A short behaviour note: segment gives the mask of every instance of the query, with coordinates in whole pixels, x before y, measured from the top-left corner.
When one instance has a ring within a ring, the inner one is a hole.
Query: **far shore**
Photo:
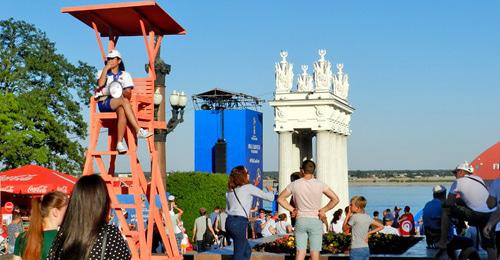
[[[409,186],[422,185],[438,185],[436,184],[448,185],[452,183],[455,178],[451,176],[447,177],[434,177],[412,178],[353,178],[349,179],[349,185],[356,186],[363,186],[367,185],[374,186],[398,186],[405,185]]]
[[[349,181],[349,185],[354,186],[409,186],[430,185],[440,185],[438,184],[445,185],[451,185],[452,181],[447,181],[441,182],[435,181],[437,182],[391,182],[381,181],[377,182],[359,181]]]

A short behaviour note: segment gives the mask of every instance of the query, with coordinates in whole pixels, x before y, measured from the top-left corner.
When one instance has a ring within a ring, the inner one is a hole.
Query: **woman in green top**
[[[40,198],[32,199],[32,205],[30,221],[30,225],[28,231],[20,234],[16,239],[14,253],[14,260],[19,260],[23,259],[28,260],[47,259],[48,252],[63,220],[68,203],[68,198],[64,193],[57,191],[48,193]]]

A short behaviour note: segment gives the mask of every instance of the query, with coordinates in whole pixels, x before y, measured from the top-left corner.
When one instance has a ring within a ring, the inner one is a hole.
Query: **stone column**
[[[292,160],[293,168],[292,172],[290,172],[290,174],[293,172],[298,171],[300,170],[301,162],[301,151],[303,150],[302,143],[301,134],[296,132],[295,132],[293,133],[292,134],[293,146],[293,150],[291,160]]]
[[[279,192],[285,189],[290,182],[290,175],[294,170],[294,165],[291,160],[293,149],[292,131],[280,131],[279,134]],[[278,211],[281,213],[289,213],[285,209],[280,206]]]
[[[349,204],[350,199],[349,195],[348,176],[347,150],[347,140],[348,136],[340,134],[337,134],[338,145],[339,149],[339,155],[338,168],[336,178],[339,184],[341,184],[338,188],[337,194],[340,200],[339,207],[343,208]]]
[[[319,130],[316,135],[316,178],[326,184],[333,189],[333,185],[335,184],[335,180],[332,176],[332,172],[333,164],[331,155],[331,151],[332,141],[330,132],[326,130]],[[325,195],[322,199],[322,207],[329,201]]]
[[[340,195],[339,194],[340,190],[339,188],[341,184],[339,180],[337,178],[337,174],[339,171],[340,167],[339,165],[341,153],[340,155],[340,144],[338,138],[338,134],[334,132],[331,132],[332,146],[331,144],[330,151],[331,157],[330,157],[332,161],[332,167],[330,170],[331,174],[331,178],[335,181],[331,184],[330,188],[339,196],[339,199],[342,199]],[[334,208],[333,212],[337,208],[342,205],[338,204],[338,206]]]

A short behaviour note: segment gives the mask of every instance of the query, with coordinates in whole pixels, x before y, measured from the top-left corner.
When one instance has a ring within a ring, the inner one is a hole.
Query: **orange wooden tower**
[[[96,102],[91,97],[90,112],[90,142],[87,152],[83,175],[99,173],[107,183],[112,207],[115,211],[132,252],[132,259],[183,259],[178,251],[158,162],[158,158],[152,137],[146,139],[151,161],[145,165],[151,166],[151,180],[149,184],[145,176],[137,155],[137,142],[135,134],[128,128],[125,137],[129,149],[125,155],[129,157],[131,177],[119,177],[115,175],[115,161],[119,153],[113,149],[116,145],[116,113],[100,113],[96,111]],[[154,1],[107,4],[90,6],[62,8],[61,12],[70,14],[94,29],[103,60],[107,59],[101,38],[108,37],[108,50],[114,49],[120,36],[143,36],[149,61],[148,76],[144,78],[135,78],[131,101],[132,106],[141,128],[147,129],[152,132],[156,129],[166,129],[166,122],[154,120],[154,105],[155,59],[158,53],[163,36],[185,34],[185,30],[174,20]],[[152,245],[154,225],[157,229],[166,248],[164,254],[152,254]],[[122,211],[127,208],[135,209],[137,218],[137,228],[130,228],[127,223]],[[97,147],[100,132],[102,128],[108,129],[107,150],[98,152]],[[129,194],[134,196],[134,204],[120,204],[117,199],[118,194]],[[145,198],[149,203],[149,214],[146,220],[142,213]],[[159,196],[162,207],[158,209],[154,200]]]

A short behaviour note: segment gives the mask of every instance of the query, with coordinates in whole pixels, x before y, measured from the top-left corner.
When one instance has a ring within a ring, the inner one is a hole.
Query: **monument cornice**
[[[315,106],[332,106],[336,109],[339,109],[351,115],[355,109],[349,105],[346,101],[341,99],[330,93],[289,93],[287,94],[276,94],[275,100],[269,102],[270,106],[275,107],[281,107],[286,109],[286,107],[291,107],[302,106],[306,107]]]

